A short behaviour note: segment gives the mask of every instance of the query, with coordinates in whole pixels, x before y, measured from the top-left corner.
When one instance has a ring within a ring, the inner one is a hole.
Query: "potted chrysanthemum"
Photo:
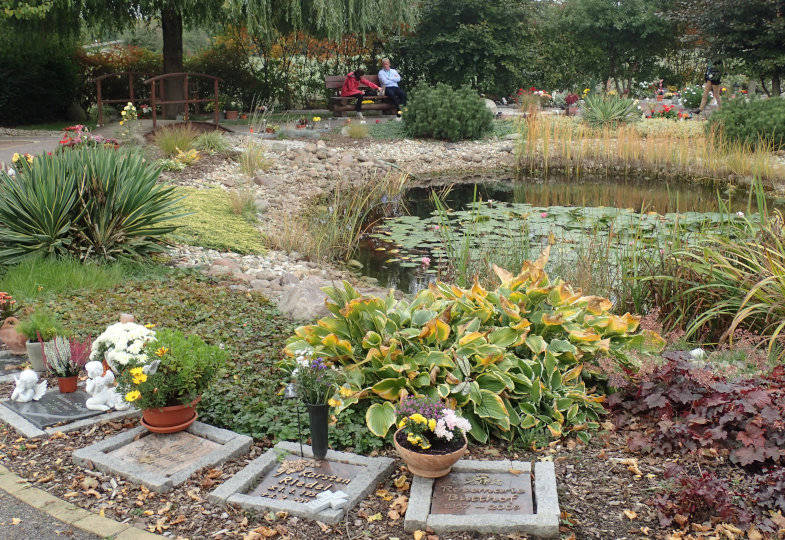
[[[107,327],[105,331],[96,338],[91,347],[90,360],[102,362],[118,374],[128,365],[143,362],[146,357],[143,351],[145,344],[155,338],[155,333],[151,328],[132,322],[118,322]]]
[[[200,337],[171,330],[159,330],[153,339],[144,344],[141,358],[131,359],[119,376],[117,389],[126,400],[142,411],[142,423],[148,430],[159,433],[171,433],[184,430],[196,420],[197,414],[195,408],[201,397],[226,360],[226,353],[221,348],[206,344]]]
[[[394,445],[399,455],[406,463],[410,471],[415,475],[428,478],[437,478],[447,475],[453,465],[466,453],[467,443],[465,432],[471,429],[470,423],[439,401],[424,397],[406,397],[397,406],[398,429],[394,435]]]

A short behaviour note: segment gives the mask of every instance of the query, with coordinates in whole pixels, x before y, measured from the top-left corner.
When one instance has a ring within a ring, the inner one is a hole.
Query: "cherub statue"
[[[103,374],[103,366],[101,362],[95,361],[90,361],[85,364],[85,369],[89,378],[86,382],[85,389],[91,396],[85,403],[86,408],[90,410],[103,411],[114,409],[118,411],[128,409],[130,404],[124,401],[120,395],[116,391],[114,387],[115,378],[113,373],[110,370]]]
[[[26,369],[15,377],[16,386],[11,396],[11,401],[22,402],[38,401],[46,393],[47,387],[47,380],[38,384],[38,376],[36,372],[30,369]]]

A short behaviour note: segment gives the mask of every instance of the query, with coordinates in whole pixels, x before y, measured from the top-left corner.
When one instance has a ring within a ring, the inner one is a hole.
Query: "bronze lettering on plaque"
[[[533,514],[531,474],[525,473],[517,474],[507,473],[484,473],[453,472],[434,481],[430,514],[452,514],[457,515],[518,513]]]
[[[332,461],[307,459],[292,455],[288,455],[276,467],[266,474],[264,477],[248,495],[279,499],[290,497],[294,502],[307,503],[313,500],[323,491],[335,491],[350,483],[352,478],[361,470],[362,466]]]

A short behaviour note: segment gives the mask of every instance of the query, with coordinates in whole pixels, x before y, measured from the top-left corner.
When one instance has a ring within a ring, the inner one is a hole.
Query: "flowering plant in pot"
[[[150,430],[159,433],[171,433],[184,430],[197,419],[195,406],[226,360],[226,353],[220,348],[206,344],[200,337],[166,329],[157,332],[155,338],[145,343],[141,354],[130,360],[120,374],[117,389],[126,400],[143,412],[142,424]]]
[[[447,475],[454,464],[464,455],[467,445],[465,433],[471,429],[469,421],[457,415],[455,411],[447,407],[438,400],[425,397],[405,397],[399,404],[396,411],[398,418],[397,423],[398,429],[394,436],[394,445],[399,455],[406,463],[410,471],[415,475],[428,478],[437,478]]]
[[[58,385],[61,393],[70,393],[76,391],[78,374],[88,360],[90,351],[91,343],[90,339],[82,341],[59,336],[48,342],[41,341],[44,362],[50,372],[58,378]]]
[[[311,436],[311,443],[314,459],[324,459],[327,451],[327,424],[329,407],[337,405],[332,397],[339,384],[342,373],[333,367],[328,366],[322,357],[312,358],[302,356],[297,358],[297,367],[291,372],[297,395],[304,403],[309,413]]]
[[[103,362],[117,374],[130,364],[144,363],[146,357],[143,346],[155,338],[156,333],[151,329],[152,325],[145,326],[131,322],[118,322],[107,327],[105,331],[96,338],[91,347],[90,360]]]
[[[241,108],[239,103],[236,101],[227,101],[225,108],[225,115],[227,120],[233,120],[239,118],[239,112]]]
[[[66,333],[64,328],[51,312],[44,310],[37,310],[30,315],[29,318],[23,321],[19,325],[19,331],[26,336],[27,340],[26,345],[26,350],[32,369],[39,372],[44,371],[43,347],[42,343],[51,341],[57,336],[62,336]]]

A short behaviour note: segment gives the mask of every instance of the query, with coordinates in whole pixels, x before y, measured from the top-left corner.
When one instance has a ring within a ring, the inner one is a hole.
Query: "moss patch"
[[[266,250],[261,234],[254,225],[232,211],[228,193],[219,188],[206,189],[186,188],[177,188],[177,194],[184,198],[181,204],[184,211],[191,214],[174,221],[181,227],[169,236],[169,240],[176,242],[224,251],[231,251],[243,254],[262,253]]]

